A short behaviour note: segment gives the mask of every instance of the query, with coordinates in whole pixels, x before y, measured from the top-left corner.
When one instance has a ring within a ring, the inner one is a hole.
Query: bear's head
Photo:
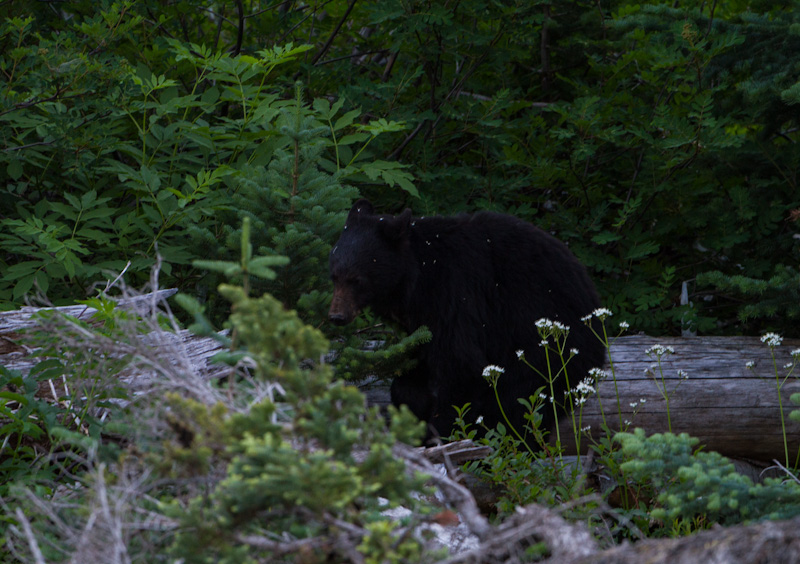
[[[361,199],[354,204],[349,213],[342,234],[329,254],[329,272],[334,285],[333,297],[328,318],[337,325],[343,325],[352,321],[365,306],[373,306],[379,313],[391,314],[403,297],[403,290],[409,276],[409,234],[411,223],[411,212],[408,208],[399,216],[376,215],[370,201]]]

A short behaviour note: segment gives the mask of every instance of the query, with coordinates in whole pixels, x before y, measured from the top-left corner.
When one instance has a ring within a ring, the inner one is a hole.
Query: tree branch
[[[327,52],[342,26],[349,16],[357,0],[351,0],[351,1],[347,9],[321,50],[315,55],[311,62],[312,65],[316,65],[323,55]]]

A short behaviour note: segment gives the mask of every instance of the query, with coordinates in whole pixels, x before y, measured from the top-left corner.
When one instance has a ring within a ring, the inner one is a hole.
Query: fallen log
[[[800,348],[800,339],[786,339],[775,350],[775,366],[768,346],[756,337],[716,337],[656,338],[643,335],[618,337],[611,345],[610,360],[604,368],[611,375],[597,385],[598,394],[587,399],[577,428],[589,427],[588,434],[593,440],[601,439],[604,419],[611,430],[642,427],[649,433],[684,432],[700,439],[700,444],[725,456],[763,461],[785,460],[781,416],[774,365],[782,377],[788,373],[784,365],[792,362],[791,350]],[[800,392],[800,381],[793,374],[783,385],[781,393],[790,456],[794,457],[800,447],[800,423],[789,420],[788,416],[793,407],[789,400],[790,394]],[[370,403],[381,405],[390,403],[388,384],[377,379],[361,385]],[[560,433],[568,454],[576,454],[571,418],[561,418]],[[645,352],[656,344],[675,350],[662,358],[660,371],[651,367],[654,362]],[[590,442],[585,435],[581,440],[581,449],[584,454]],[[666,410],[667,403],[660,390],[665,388],[669,398],[669,419]],[[745,365],[753,362],[752,370]]]
[[[640,427],[651,433],[662,432],[687,433],[699,439],[702,446],[730,457],[767,461],[785,459],[780,411],[784,413],[789,451],[793,461],[800,445],[800,423],[788,419],[792,406],[789,400],[790,394],[800,392],[800,381],[793,375],[783,384],[780,403],[776,384],[775,366],[781,379],[790,370],[784,366],[793,362],[790,351],[800,347],[800,340],[786,340],[774,350],[774,361],[769,347],[755,337],[717,337],[657,338],[638,335],[620,338],[612,344],[606,370],[614,374],[598,384],[596,396],[589,398],[584,406],[580,428],[590,427],[588,434],[595,439],[601,437],[603,421],[613,430]],[[675,352],[662,357],[660,369],[652,366],[654,362],[645,352],[654,345],[671,347]],[[571,419],[563,418],[560,423],[560,431],[569,451],[575,453]],[[669,414],[663,392],[665,388],[669,398]]]
[[[28,332],[37,330],[46,331],[34,315],[45,310],[53,310],[91,324],[96,310],[85,305],[72,305],[55,307],[24,307],[19,310],[0,312],[0,365],[25,375],[44,358],[32,354]],[[211,338],[197,336],[186,330],[171,332],[161,330],[151,333],[138,335],[141,345],[152,350],[155,356],[174,362],[179,360],[203,378],[209,380],[220,377],[228,372],[226,366],[210,363],[211,357],[222,350],[222,344]],[[167,289],[145,294],[116,298],[116,307],[136,313],[144,317],[150,316],[161,308],[167,298],[178,292],[173,289]],[[147,387],[153,376],[152,371],[133,365],[124,369],[118,376],[119,381],[125,383],[134,390]],[[49,397],[52,401],[69,389],[69,382],[40,382],[38,397]],[[125,354],[124,347],[120,347],[120,355]]]

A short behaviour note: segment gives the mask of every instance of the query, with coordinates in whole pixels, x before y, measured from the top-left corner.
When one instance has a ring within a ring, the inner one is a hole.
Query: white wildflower
[[[591,427],[591,425],[587,425],[586,427],[581,428],[581,432],[586,432],[590,431]]]
[[[570,350],[570,354],[573,356],[578,355],[579,352],[577,348],[571,348]]]
[[[576,387],[574,391],[576,394],[585,395],[583,396],[596,392],[592,384],[592,379],[586,378],[579,383]]]
[[[659,344],[657,344],[650,347],[645,351],[648,356],[652,356],[654,355],[659,358],[668,354],[674,354],[674,349],[670,346],[666,346]]]
[[[588,371],[589,376],[595,379],[595,381],[600,381],[604,380],[608,377],[608,373],[604,370],[600,368],[593,368]]]
[[[580,318],[581,321],[585,323],[587,323],[591,321],[592,317],[592,315],[590,314]]]
[[[546,347],[549,345],[549,341],[547,339],[543,339],[540,343],[539,346],[542,347]]]
[[[520,349],[516,351],[516,356],[519,358],[517,359],[522,359],[524,355],[524,351]]]
[[[678,369],[677,372],[678,377],[681,379],[688,379],[688,375],[684,370],[680,369]]]
[[[636,409],[636,408],[638,405],[638,403],[636,402],[632,402],[629,404],[631,408]]]
[[[800,348],[799,348],[791,351],[791,356],[796,358],[796,357],[800,356]]]
[[[613,314],[609,309],[605,308],[598,308],[593,311],[593,315],[598,318],[602,320],[603,320],[608,317],[611,317]]]
[[[484,369],[482,374],[484,378],[491,377],[493,372],[496,372],[500,374],[504,373],[504,368],[500,367],[496,365],[487,365]]]
[[[783,337],[773,332],[769,332],[761,337],[761,341],[771,347],[775,347],[780,346],[782,341]]]
[[[623,321],[619,323],[619,325],[620,329],[627,330],[630,326],[630,325],[627,321]]]
[[[483,419],[484,419],[482,415],[479,415],[476,419],[475,423],[479,425],[483,423]]]
[[[749,369],[753,369],[754,367],[754,361],[749,361],[744,365]]]
[[[553,323],[552,321],[546,318],[541,318],[535,322],[535,326],[540,329],[551,328]]]

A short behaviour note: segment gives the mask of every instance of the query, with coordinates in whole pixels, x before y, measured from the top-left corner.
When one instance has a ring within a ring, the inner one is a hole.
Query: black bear
[[[523,350],[527,361],[544,373],[546,362],[535,323],[543,317],[570,327],[567,347],[579,350],[567,365],[570,384],[574,387],[591,368],[603,366],[605,349],[581,319],[599,306],[598,295],[585,269],[564,244],[535,226],[512,216],[483,211],[471,215],[412,217],[410,208],[397,216],[375,214],[370,201],[357,200],[349,213],[342,234],[329,255],[329,268],[334,287],[329,319],[341,325],[351,322],[366,305],[378,314],[393,319],[409,332],[425,324],[432,333],[432,340],[420,349],[418,367],[392,381],[391,393],[393,405],[405,404],[441,436],[449,436],[456,416],[455,407],[470,403],[471,420],[483,415],[483,423],[490,427],[503,420],[492,389],[482,375],[486,365],[500,365],[505,371],[498,380],[498,393],[506,414],[521,434],[524,430],[524,409],[516,398],[531,396],[545,381],[518,358],[517,351]],[[562,376],[556,380],[556,402],[562,403],[567,380]],[[552,408],[542,409],[546,427],[553,424]]]

